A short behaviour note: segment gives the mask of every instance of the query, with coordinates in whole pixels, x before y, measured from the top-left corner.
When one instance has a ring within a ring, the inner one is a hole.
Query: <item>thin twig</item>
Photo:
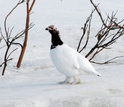
[[[9,53],[9,55],[7,56],[7,60],[9,58],[12,53],[18,49],[17,47],[16,49],[15,49]]]
[[[92,0],[90,0],[95,9],[99,15],[99,16],[101,20],[105,27],[106,26],[107,28],[107,25],[105,23],[101,13],[100,14],[100,10],[98,10],[98,7],[94,4]]]
[[[14,28],[14,26],[13,26],[10,31],[11,32],[8,31],[9,36],[8,37],[9,39],[11,35]]]
[[[89,40],[90,30],[90,29],[92,17],[93,12],[94,14],[95,9],[93,10],[92,11],[90,15],[87,19],[84,25],[84,27],[82,27],[83,33],[80,39],[78,45],[77,50],[80,54],[81,51],[83,51],[84,47],[85,49]],[[87,31],[87,37],[86,42],[83,48],[80,50],[79,49],[81,45],[81,43],[86,33]],[[88,27],[88,31],[87,29]]]
[[[124,56],[118,56],[113,58],[112,58],[107,61],[103,62],[90,61],[91,63],[100,64],[105,64],[112,63],[116,63],[114,62],[110,62],[118,58],[124,57]]]
[[[33,1],[30,7],[29,12],[30,13],[34,5],[36,0],[33,0]]]
[[[19,1],[10,12],[9,12],[5,18],[4,23],[4,28],[7,38],[8,38],[7,25],[7,20],[8,18],[11,14],[18,6],[19,5],[23,2],[21,2]]]
[[[122,26],[121,23],[122,21],[123,23],[124,19],[118,22],[116,21],[118,21],[116,17],[117,13],[117,10],[116,12],[112,12],[111,15],[107,15],[107,19],[106,17],[105,21],[102,15],[98,6],[94,4],[92,0],[90,0],[92,5],[93,5],[98,15],[99,16],[102,23],[100,30],[98,32],[95,37],[97,37],[97,40],[95,44],[89,51],[86,55],[85,58],[86,56],[86,58],[90,56],[90,59],[89,59],[92,63],[93,58],[103,50],[106,49],[111,49],[109,48],[108,47],[115,43],[117,39],[121,37],[123,34],[124,36],[124,23]],[[81,48],[83,49],[79,50],[81,43],[84,37],[84,33],[85,35],[86,31],[90,31],[91,21],[92,17],[88,17],[84,25],[83,30],[83,35],[82,35],[78,45],[77,51],[79,52],[83,51],[84,47],[85,49],[87,45],[89,40],[89,35],[87,36],[88,38],[86,40],[85,45]],[[108,61],[112,61],[110,60],[105,62],[105,63],[110,62]],[[112,32],[115,31],[115,33]],[[92,15],[92,12],[91,13]],[[89,18],[91,19],[88,19]]]
[[[2,67],[5,63],[4,61],[1,65],[0,63],[0,67]],[[13,58],[11,58],[7,60],[7,62],[11,60],[13,60]]]

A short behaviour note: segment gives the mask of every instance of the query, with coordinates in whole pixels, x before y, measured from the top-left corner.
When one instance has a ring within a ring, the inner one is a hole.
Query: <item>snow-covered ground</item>
[[[120,59],[115,59],[116,63],[109,64],[105,65],[97,65],[93,64],[96,70],[102,74],[102,77],[97,77],[93,75],[85,74],[80,76],[82,82],[78,85],[60,84],[56,83],[65,79],[65,77],[57,71],[54,67],[52,63],[49,55],[50,41],[50,34],[44,30],[48,25],[54,24],[60,31],[61,37],[65,43],[76,49],[78,41],[82,33],[80,29],[83,25],[86,19],[91,11],[93,7],[89,1],[89,0],[54,0],[37,0],[34,8],[33,9],[34,13],[31,15],[31,19],[35,24],[34,28],[30,29],[28,45],[22,65],[20,69],[16,69],[15,67],[20,50],[17,50],[12,56],[14,59],[8,64],[7,69],[4,76],[0,76],[0,107],[123,107],[124,105],[124,57]],[[117,0],[110,1],[102,0],[94,0],[95,3],[100,3],[100,9],[104,16],[108,13],[118,10],[118,14],[117,15],[119,20],[124,19],[124,0]],[[13,33],[14,34],[23,29],[25,21],[25,4],[22,4],[10,17],[8,21],[8,26],[15,26]],[[123,56],[124,54],[124,37],[121,37],[112,47],[111,51],[104,51],[96,57],[96,60],[101,61],[112,58],[116,56]],[[11,8],[16,4],[16,0],[10,2],[10,0],[4,0],[0,5],[0,17],[1,15],[0,25],[3,30],[3,20]],[[92,35],[96,33],[98,28],[100,27],[100,22],[99,17],[95,14],[93,19],[91,31],[92,31]],[[0,50],[0,63],[3,59],[2,53],[4,52],[4,48]],[[91,43],[94,43],[94,39],[92,39]],[[87,50],[83,52],[84,56]],[[93,46],[89,46],[89,48]],[[22,39],[19,40],[22,41]],[[2,67],[0,71],[1,72]]]

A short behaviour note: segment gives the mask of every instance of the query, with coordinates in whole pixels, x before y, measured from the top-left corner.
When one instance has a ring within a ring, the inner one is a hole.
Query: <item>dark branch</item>
[[[109,59],[109,60],[104,62],[100,62],[90,61],[91,63],[100,64],[105,64],[112,63],[116,63],[111,61],[113,61],[113,60],[124,57],[124,56],[119,56],[115,57],[111,59]]]
[[[92,11],[90,15],[87,19],[84,25],[83,30],[83,34],[80,39],[78,44],[77,51],[80,52],[84,50],[82,49],[85,49],[89,41],[90,29],[92,17],[93,12],[96,11],[98,15],[99,16],[102,23],[101,27],[97,34],[95,35],[96,39],[97,37],[95,45],[92,47],[86,55],[85,58],[86,56],[86,58],[90,56],[89,60],[92,62],[95,62],[93,61],[92,61],[95,56],[105,49],[111,49],[108,47],[115,43],[117,39],[121,37],[124,33],[124,23],[122,26],[122,21],[123,23],[124,19],[120,21],[118,21],[116,17],[117,13],[117,10],[116,12],[112,12],[111,15],[107,15],[106,19],[104,19],[102,15],[98,6],[99,5],[95,5],[92,0],[90,0],[91,3],[94,7],[95,8],[94,11]],[[85,36],[87,31],[89,31],[89,34],[87,34],[87,38],[85,43],[83,47],[80,49],[81,44],[84,38],[84,34]],[[105,63],[105,64],[109,62],[110,62],[110,60],[103,63]],[[97,64],[99,63],[97,62],[96,62]],[[114,30],[114,34],[113,32]]]

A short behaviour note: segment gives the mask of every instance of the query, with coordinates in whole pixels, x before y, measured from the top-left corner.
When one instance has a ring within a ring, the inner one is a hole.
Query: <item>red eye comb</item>
[[[52,26],[49,26],[49,28],[54,29],[54,25],[50,25]]]

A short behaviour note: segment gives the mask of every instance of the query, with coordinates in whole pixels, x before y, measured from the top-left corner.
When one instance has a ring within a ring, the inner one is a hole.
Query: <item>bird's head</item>
[[[52,36],[51,37],[52,46],[56,46],[64,44],[63,43],[60,37],[59,32],[55,26],[53,25],[48,26],[45,30],[48,30]],[[52,49],[52,48],[51,47],[51,49]]]
[[[59,31],[57,29],[54,25],[52,25],[48,26],[45,30],[48,30],[50,33],[55,35],[56,34],[60,35],[59,34]]]

